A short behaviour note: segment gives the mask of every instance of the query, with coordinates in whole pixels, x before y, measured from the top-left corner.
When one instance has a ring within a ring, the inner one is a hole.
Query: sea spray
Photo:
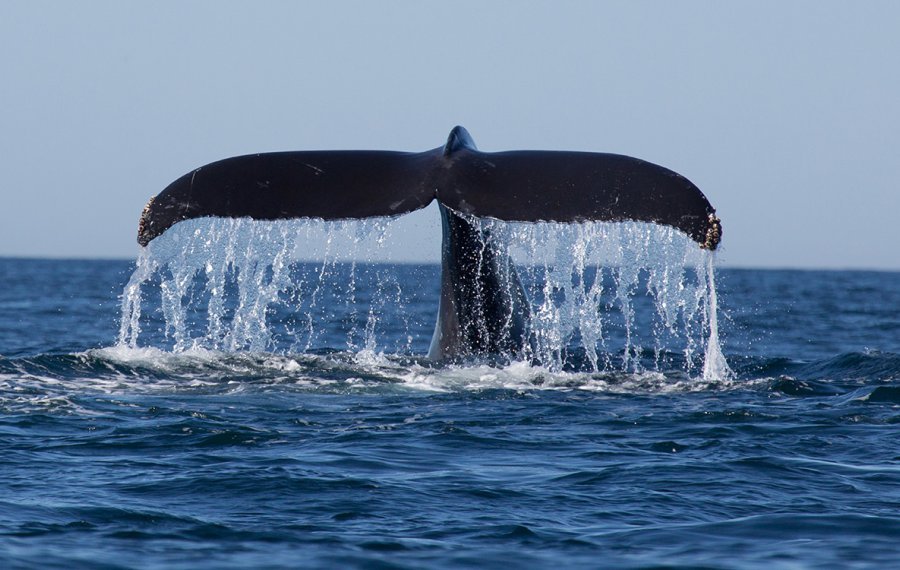
[[[705,255],[707,284],[706,291],[706,306],[705,310],[708,324],[708,335],[702,375],[703,379],[708,381],[731,380],[735,375],[728,365],[721,348],[718,327],[718,304],[714,273],[714,253],[707,251]]]
[[[291,354],[340,350],[365,355],[422,353],[436,316],[438,284],[435,271],[416,279],[398,277],[397,266],[377,263],[389,247],[397,247],[389,219],[337,222],[306,220],[267,222],[227,219],[203,219],[180,223],[140,252],[136,268],[123,293],[119,344],[134,347],[148,344],[177,352],[193,349]],[[713,257],[681,233],[665,226],[637,223],[509,223],[488,219],[471,221],[500,236],[516,266],[531,303],[533,347],[529,357],[551,371],[610,371],[683,370],[708,380],[727,379],[731,374],[719,347]],[[431,295],[434,312],[408,313],[413,296]]]
[[[537,358],[554,369],[567,368],[568,360],[564,352],[582,354],[588,369],[637,371],[677,368],[694,371],[705,354],[715,359],[714,365],[703,361],[705,379],[725,379],[729,373],[720,349],[715,317],[715,297],[712,254],[700,248],[683,234],[669,227],[642,223],[588,223],[580,224],[528,223],[507,224],[511,254],[518,265],[533,307]]]
[[[118,344],[127,346],[131,348],[136,348],[140,331],[141,305],[142,295],[141,285],[150,280],[155,270],[155,262],[151,257],[148,248],[142,248],[138,255],[135,268],[123,292],[122,299],[122,312]]]
[[[177,352],[196,348],[227,351],[303,352],[320,347],[323,334],[335,325],[347,326],[348,346],[374,344],[359,335],[376,334],[378,326],[359,326],[368,317],[355,297],[361,294],[355,284],[360,274],[388,272],[386,268],[359,267],[356,263],[343,263],[354,255],[364,259],[377,256],[385,241],[386,224],[382,221],[324,223],[311,220],[264,222],[236,219],[205,219],[183,222],[141,250],[135,271],[123,292],[119,344],[135,347],[146,341]],[[297,263],[304,258],[322,261]],[[349,308],[349,319],[341,310]]]

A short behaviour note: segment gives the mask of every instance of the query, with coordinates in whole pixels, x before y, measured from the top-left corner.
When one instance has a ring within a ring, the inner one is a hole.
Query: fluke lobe
[[[511,261],[496,237],[472,223],[471,216],[526,222],[639,221],[668,225],[685,233],[703,248],[715,250],[723,233],[715,211],[701,191],[685,177],[663,167],[639,159],[615,154],[560,151],[535,151],[479,152],[467,130],[458,126],[452,130],[444,146],[420,153],[381,151],[295,151],[246,155],[214,162],[182,176],[149,201],[141,215],[137,241],[144,247],[179,221],[202,217],[248,217],[261,220],[308,218],[331,220],[402,215],[438,201],[442,220],[442,265],[440,309],[429,356],[440,361],[488,357],[527,357],[530,353],[530,317],[527,298]]]

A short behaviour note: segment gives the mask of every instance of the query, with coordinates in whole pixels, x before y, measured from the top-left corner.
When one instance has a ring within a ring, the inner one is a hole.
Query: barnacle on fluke
[[[713,251],[717,248],[721,240],[722,230],[721,221],[714,213],[710,213],[708,217],[708,226],[706,232],[706,238],[700,247]]]

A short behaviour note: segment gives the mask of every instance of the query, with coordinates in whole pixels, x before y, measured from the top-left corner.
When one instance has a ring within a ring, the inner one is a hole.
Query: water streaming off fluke
[[[341,352],[419,356],[426,354],[437,314],[440,266],[378,263],[388,248],[402,247],[403,235],[393,235],[392,219],[328,222],[308,219],[270,222],[235,219],[200,219],[180,223],[141,251],[136,268],[123,293],[119,345],[153,346],[177,352],[197,348],[230,352],[245,351],[284,354]],[[731,374],[719,348],[713,254],[670,227],[638,223],[517,223],[472,219],[506,244],[530,300],[532,345],[528,358],[551,370],[606,371],[680,370],[707,380],[728,378]]]

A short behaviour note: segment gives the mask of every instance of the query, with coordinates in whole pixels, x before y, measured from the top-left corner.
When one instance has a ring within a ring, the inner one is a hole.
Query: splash
[[[439,267],[377,264],[392,243],[392,219],[337,222],[306,220],[263,222],[235,219],[204,219],[182,222],[143,249],[122,297],[122,316],[118,343],[125,347],[154,346],[177,353],[200,350],[286,354],[347,351],[369,360],[380,354],[409,355],[424,354],[436,319]],[[535,359],[549,371],[620,371],[635,372],[679,369],[711,381],[732,377],[719,345],[713,256],[676,230],[651,224],[629,223],[538,224],[472,220],[495,235],[502,235],[531,301]]]
[[[553,369],[566,368],[566,352],[582,354],[594,371],[613,370],[633,371],[683,369],[691,373],[700,366],[704,380],[724,380],[733,377],[720,348],[714,273],[714,253],[699,248],[688,237],[671,227],[640,223],[619,223],[541,224],[482,221],[495,226],[492,231],[506,233],[509,252],[519,267],[533,308],[537,357]]]
[[[322,339],[336,319],[349,325],[345,344],[354,350],[373,343],[375,333],[377,304],[390,302],[390,278],[384,268],[359,267],[355,261],[343,262],[353,254],[372,258],[385,243],[387,224],[382,220],[360,222],[326,223],[309,220],[289,222],[255,222],[239,219],[203,219],[181,223],[143,250],[123,294],[119,344],[134,348],[144,339],[180,353],[187,350],[304,352],[322,345]],[[357,280],[376,272],[377,293],[367,315],[361,316]],[[302,258],[320,258],[322,262],[298,263]]]

